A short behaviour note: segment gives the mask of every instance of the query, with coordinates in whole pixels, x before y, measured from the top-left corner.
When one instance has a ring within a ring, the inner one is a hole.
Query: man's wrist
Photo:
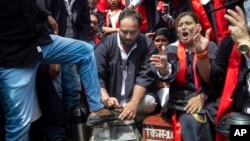
[[[208,99],[208,96],[206,94],[202,93],[201,92],[200,97],[204,102]]]

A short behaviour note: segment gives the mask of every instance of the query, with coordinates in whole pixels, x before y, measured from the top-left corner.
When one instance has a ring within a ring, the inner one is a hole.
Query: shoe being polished
[[[107,109],[104,108],[100,110],[92,113],[89,115],[86,123],[87,126],[95,126],[100,125],[107,121],[111,121],[120,119],[119,118],[119,115],[117,114],[110,113],[112,112]]]

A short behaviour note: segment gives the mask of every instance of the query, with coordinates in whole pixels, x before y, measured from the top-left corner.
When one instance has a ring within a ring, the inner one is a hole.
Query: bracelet
[[[208,56],[208,50],[206,50],[200,53],[197,53],[195,50],[195,56],[196,54],[197,58],[207,58]]]

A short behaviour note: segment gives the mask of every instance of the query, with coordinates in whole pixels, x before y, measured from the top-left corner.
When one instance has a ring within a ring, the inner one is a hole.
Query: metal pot
[[[228,114],[223,117],[220,121],[216,127],[216,130],[217,132],[226,136],[229,136],[230,132],[230,125],[250,125],[250,115],[243,113],[236,112],[232,112]]]

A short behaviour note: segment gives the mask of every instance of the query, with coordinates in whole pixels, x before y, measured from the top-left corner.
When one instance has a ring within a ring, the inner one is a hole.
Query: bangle
[[[197,53],[195,50],[195,56],[196,54],[197,58],[207,58],[208,56],[208,51],[206,50],[200,53]]]

